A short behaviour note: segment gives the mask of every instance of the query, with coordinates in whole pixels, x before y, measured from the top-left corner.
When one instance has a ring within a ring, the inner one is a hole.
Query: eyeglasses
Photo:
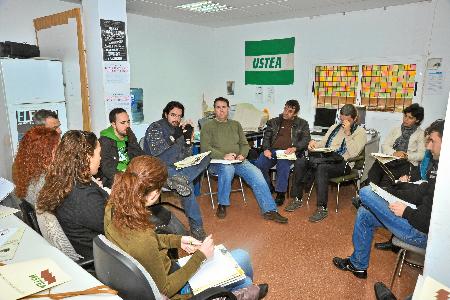
[[[173,118],[178,118],[182,119],[183,118],[182,115],[180,115],[173,113],[169,113],[169,116]]]

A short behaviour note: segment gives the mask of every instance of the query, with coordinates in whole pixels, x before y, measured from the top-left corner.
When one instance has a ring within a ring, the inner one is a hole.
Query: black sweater
[[[393,186],[387,190],[399,198],[408,202],[416,205],[416,209],[407,206],[402,216],[416,229],[424,233],[428,233],[429,229],[434,193],[436,179],[438,166],[438,161],[431,160],[428,167],[427,174],[428,182],[417,185],[410,183],[402,183]]]
[[[93,258],[93,238],[100,234],[104,234],[104,211],[108,194],[93,181],[88,184],[76,184],[73,189],[62,202],[56,210],[56,216],[63,230],[72,244],[77,253],[86,258]]]

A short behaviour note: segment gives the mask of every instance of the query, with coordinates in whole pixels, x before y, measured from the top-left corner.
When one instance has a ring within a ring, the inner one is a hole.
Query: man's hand
[[[348,120],[344,120],[342,123],[342,126],[344,130],[344,132],[347,136],[351,135],[351,124]]]
[[[236,158],[236,159],[241,161],[245,160],[245,157],[242,155],[238,155]]]
[[[402,151],[396,151],[393,153],[393,157],[394,156],[401,158],[407,158],[408,156],[408,154],[406,152]]]
[[[398,180],[402,182],[409,182],[411,177],[407,175],[402,175],[404,176],[401,176]]]
[[[269,159],[272,159],[272,152],[269,150],[265,150],[263,153],[264,156]]]
[[[406,207],[406,205],[400,202],[397,201],[389,205],[390,210],[397,216],[402,217],[404,211]]]
[[[175,142],[179,137],[183,136],[183,131],[181,127],[175,127],[175,128],[174,132],[172,136],[174,140],[172,141]]]
[[[289,147],[291,148],[287,148],[285,151],[285,155],[286,154],[288,155],[296,152],[296,147]]]
[[[192,125],[190,124],[186,124],[182,127],[183,133],[183,134],[185,141],[187,145],[190,145],[192,140],[193,140],[194,129]]]
[[[237,156],[235,153],[227,153],[229,154],[225,154],[224,159],[227,160],[235,160]]]
[[[315,140],[311,140],[308,145],[308,150],[312,151],[313,150],[317,147],[317,142]]]

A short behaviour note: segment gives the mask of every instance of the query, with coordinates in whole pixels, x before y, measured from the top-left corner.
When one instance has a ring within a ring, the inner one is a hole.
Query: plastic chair
[[[102,283],[118,291],[119,296],[126,300],[134,300],[147,299],[152,300],[167,299],[160,292],[151,276],[140,263],[117,246],[111,242],[103,235],[99,235],[93,239],[93,246],[94,260],[97,277]],[[193,300],[202,300],[215,299],[221,297],[225,299],[235,300],[236,298],[232,293],[221,287],[208,289],[192,297]]]
[[[212,173],[211,174],[207,168],[206,171],[206,175],[208,183],[208,186],[209,192],[208,192],[203,195],[209,195],[211,200],[211,204],[213,209],[215,208],[213,196],[215,194],[217,194],[217,192],[212,192],[210,175],[211,176],[219,177],[217,176],[219,175]],[[241,192],[243,197],[244,203],[247,203],[246,199],[242,182],[242,178],[240,176],[236,175],[237,176],[239,180],[240,188],[236,189],[232,189],[231,192]]]
[[[424,260],[426,249],[417,247],[409,244],[401,240],[394,236],[392,240],[392,244],[401,248],[398,254],[395,268],[391,280],[390,287],[392,290],[397,273],[398,269],[398,276],[400,278],[403,267],[404,261],[411,266],[416,268],[423,269],[424,264]],[[416,259],[408,261],[405,257],[407,253],[416,254]]]
[[[76,252],[69,240],[65,234],[56,217],[56,216],[48,212],[37,213],[37,222],[41,231],[42,235],[50,244],[58,249],[74,261],[80,266],[86,269],[91,269],[93,266],[93,259],[86,259],[84,258]]]
[[[337,177],[331,178],[328,181],[337,184],[336,207],[336,214],[338,211],[339,200],[340,186],[341,184],[346,182],[353,181],[356,190],[355,193],[357,196],[360,188],[360,181],[364,172],[365,166],[365,147],[359,155],[355,157],[348,160],[347,163],[354,162],[355,164],[351,170],[349,174]],[[314,181],[307,196],[307,203],[309,203],[310,196],[314,187]]]
[[[42,235],[39,227],[34,207],[28,202],[24,200],[21,200],[19,204],[20,209],[22,213],[22,217],[24,222],[39,234]]]

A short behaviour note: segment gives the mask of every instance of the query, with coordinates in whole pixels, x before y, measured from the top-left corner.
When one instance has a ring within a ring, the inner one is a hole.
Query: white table
[[[70,281],[52,288],[50,293],[57,293],[79,291],[94,287],[103,284],[87,272],[59,250],[52,246],[41,236],[14,215],[11,215],[0,219],[0,228],[17,227],[25,227],[25,232],[13,259],[2,262],[7,264],[29,260],[39,258],[49,257],[57,263],[59,267],[71,277]],[[121,299],[119,296],[107,294],[98,294],[100,295],[78,296],[69,299],[94,299],[103,300],[101,299],[114,300]]]

